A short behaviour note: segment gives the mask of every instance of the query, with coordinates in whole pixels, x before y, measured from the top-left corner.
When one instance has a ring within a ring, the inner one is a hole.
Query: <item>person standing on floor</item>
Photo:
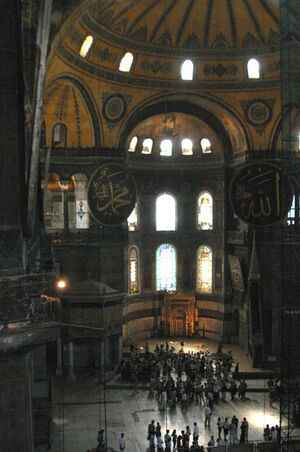
[[[171,452],[171,436],[168,429],[167,431],[166,429],[166,433],[164,437],[165,445],[165,452]]]
[[[205,419],[204,426],[210,428],[211,422],[211,410],[209,406],[207,405],[204,410]]]
[[[177,442],[177,436],[176,429],[174,429],[171,436],[173,444],[173,450],[175,450]]]
[[[248,442],[249,425],[249,424],[246,418],[244,416],[243,420],[245,425],[245,442]]]
[[[199,428],[197,424],[197,422],[194,422],[193,439],[194,446],[195,445],[199,444],[198,443],[199,433]]]
[[[124,433],[121,433],[121,436],[119,440],[119,449],[120,451],[124,450],[126,446],[125,445]]]
[[[224,421],[223,428],[224,437],[224,441],[228,442],[227,441],[227,436],[229,432],[229,426],[230,426],[227,416]]]

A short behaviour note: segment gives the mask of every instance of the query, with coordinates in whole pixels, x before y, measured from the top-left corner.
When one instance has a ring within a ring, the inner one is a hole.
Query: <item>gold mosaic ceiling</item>
[[[83,10],[80,19],[82,27],[91,34],[112,43],[119,45],[121,40],[122,45],[127,49],[151,52],[159,54],[177,49],[239,49],[247,49],[262,46],[274,45],[278,40],[279,15],[278,0],[111,0],[99,0],[90,2],[88,7]]]

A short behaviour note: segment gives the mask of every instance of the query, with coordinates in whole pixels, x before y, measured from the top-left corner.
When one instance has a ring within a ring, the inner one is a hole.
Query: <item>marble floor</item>
[[[148,391],[142,390],[135,395],[132,390],[124,389],[106,389],[104,395],[103,388],[95,377],[88,377],[71,385],[60,382],[55,393],[58,397],[55,404],[53,430],[53,441],[51,451],[82,452],[93,449],[96,445],[97,432],[100,426],[107,431],[107,444],[110,450],[118,450],[118,440],[120,433],[124,431],[127,451],[145,452],[147,448],[147,427],[152,419],[161,423],[163,435],[167,429],[180,431],[188,425],[192,428],[194,421],[198,423],[200,430],[199,443],[206,445],[213,433],[216,439],[217,428],[216,424],[218,416],[231,417],[234,413],[240,421],[245,416],[249,423],[249,440],[254,441],[262,440],[263,427],[267,424],[274,425],[279,423],[279,410],[276,404],[271,408],[268,406],[267,393],[250,392],[246,401],[229,401],[229,393],[227,402],[220,402],[213,410],[211,422],[211,429],[204,428],[204,418],[203,411],[197,402],[192,402],[185,413],[179,407],[160,411],[155,397],[150,396]],[[261,387],[266,383],[260,380],[251,383]]]
[[[211,429],[204,428],[204,419],[203,410],[198,403],[192,402],[184,413],[179,406],[172,409],[159,410],[156,398],[150,395],[148,390],[140,389],[139,393],[134,394],[130,386],[123,382],[116,376],[108,381],[105,391],[97,376],[89,376],[78,380],[71,384],[61,377],[56,379],[54,387],[53,421],[52,434],[53,439],[50,451],[55,452],[84,452],[93,450],[96,446],[97,432],[100,427],[106,430],[108,451],[117,451],[119,434],[124,431],[127,452],[147,452],[147,427],[152,419],[161,423],[163,436],[167,429],[180,431],[188,425],[192,428],[195,420],[200,428],[199,444],[207,445],[211,435],[217,436],[217,428],[216,424],[218,416],[231,417],[234,413],[240,421],[245,416],[249,423],[249,441],[261,441],[263,428],[266,424],[273,425],[279,424],[279,406],[275,403],[271,408],[268,403],[267,392],[262,392],[266,387],[266,380],[261,378],[256,380],[252,379],[247,381],[250,390],[245,401],[229,401],[231,395],[227,394],[227,401],[218,403],[213,410],[211,422]],[[248,357],[245,352],[235,346],[224,346],[224,350],[231,348],[235,360],[240,362],[240,370],[244,372],[252,370]],[[193,350],[202,346],[213,351],[217,344],[201,340],[200,343],[185,341],[185,351]],[[173,340],[175,348],[180,347],[180,341]],[[151,348],[155,345],[149,341]]]

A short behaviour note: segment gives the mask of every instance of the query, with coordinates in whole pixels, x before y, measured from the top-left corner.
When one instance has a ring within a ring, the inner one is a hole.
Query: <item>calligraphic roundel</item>
[[[292,192],[287,178],[283,173],[280,167],[273,164],[264,162],[260,163],[257,162],[246,166],[239,170],[232,179],[229,192],[230,202],[235,213],[240,219],[249,224],[255,226],[269,226],[281,220],[286,214],[290,207],[292,199]]]
[[[121,224],[128,218],[134,207],[136,199],[136,191],[135,182],[132,176],[123,165],[115,163],[106,163],[95,170],[90,179],[88,186],[88,203],[90,212],[96,221],[105,226],[116,226]]]

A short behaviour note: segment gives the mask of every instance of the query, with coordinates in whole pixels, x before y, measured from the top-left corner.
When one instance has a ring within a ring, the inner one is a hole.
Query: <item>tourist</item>
[[[121,436],[119,440],[119,450],[121,451],[125,449],[125,444],[124,433],[121,433]]]

